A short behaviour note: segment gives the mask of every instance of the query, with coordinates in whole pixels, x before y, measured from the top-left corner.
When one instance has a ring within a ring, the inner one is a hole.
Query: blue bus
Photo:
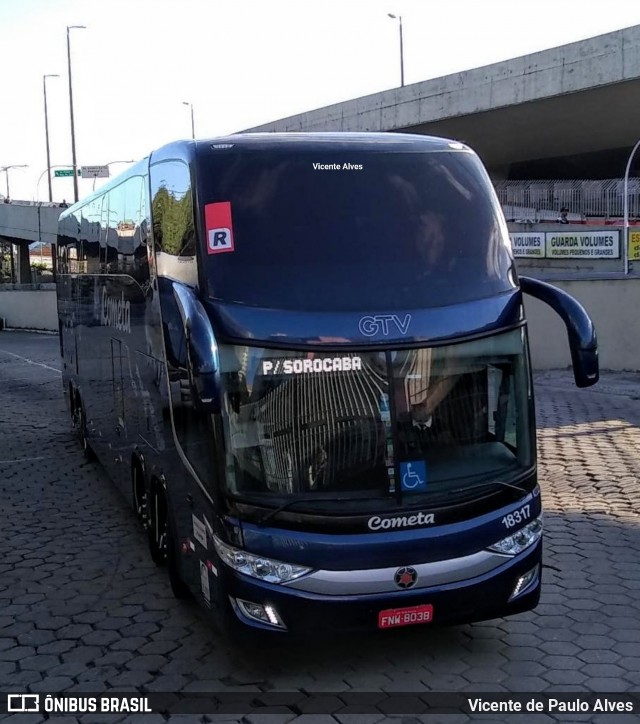
[[[98,458],[144,524],[153,561],[166,566],[174,594],[199,600],[223,628],[297,634],[472,622],[532,610],[540,596],[543,522],[537,477],[534,403],[523,292],[548,303],[565,321],[577,386],[590,386],[598,380],[597,344],[591,319],[573,298],[547,283],[517,276],[505,221],[488,176],[477,155],[464,144],[431,136],[373,134],[246,134],[166,145],[60,215],[57,249],[59,317],[64,393],[83,448]]]

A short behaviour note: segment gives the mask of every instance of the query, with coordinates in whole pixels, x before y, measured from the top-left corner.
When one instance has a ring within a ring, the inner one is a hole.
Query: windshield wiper
[[[470,486],[459,488],[448,491],[450,493],[454,493],[465,492],[493,486],[497,486],[514,490],[521,493],[530,493],[531,491],[519,486],[509,483],[503,481],[495,480]]]
[[[298,505],[305,504],[316,504],[324,502],[331,503],[351,503],[358,501],[366,500],[370,502],[374,500],[381,500],[381,498],[376,498],[332,497],[325,497],[315,499],[301,498],[290,500],[271,510],[258,520],[258,525],[263,525],[282,512]],[[519,493],[531,493],[531,491],[519,486],[499,480],[495,480],[466,487],[458,488],[448,491],[447,494],[465,492],[489,487],[496,486],[513,490]]]
[[[359,500],[358,498],[332,497],[324,497],[315,499],[299,498],[289,501],[272,510],[271,510],[258,520],[258,525],[263,525],[281,512],[289,509],[297,505],[310,503],[333,502],[341,503],[352,502],[355,500]]]

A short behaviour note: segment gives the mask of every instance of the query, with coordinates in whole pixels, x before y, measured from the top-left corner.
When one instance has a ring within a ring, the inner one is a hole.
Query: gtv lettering
[[[398,315],[384,314],[361,317],[359,324],[359,330],[364,336],[371,337],[379,335],[388,336],[395,333],[395,327],[402,335],[406,335],[411,321],[411,314],[406,314],[402,320]]]

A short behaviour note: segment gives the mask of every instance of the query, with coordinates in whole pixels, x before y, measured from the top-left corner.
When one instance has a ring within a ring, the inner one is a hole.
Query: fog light
[[[251,602],[241,599],[235,599],[238,607],[244,615],[251,619],[280,628],[285,629],[286,627],[280,618],[274,607],[270,605],[264,605],[257,603]]]
[[[511,601],[521,594],[525,590],[538,574],[539,570],[539,563],[519,578],[509,599]]]

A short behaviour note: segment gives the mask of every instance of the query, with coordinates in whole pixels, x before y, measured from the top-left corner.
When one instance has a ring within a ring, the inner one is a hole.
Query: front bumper
[[[279,585],[267,584],[247,576],[235,573],[226,568],[220,572],[224,577],[224,588],[237,618],[248,627],[279,632],[286,631],[293,634],[315,634],[327,631],[340,632],[378,630],[378,613],[382,610],[430,604],[434,607],[432,625],[446,625],[466,623],[511,615],[532,609],[538,604],[540,593],[540,568],[542,545],[540,541],[525,552],[512,558],[505,558],[504,564],[485,574],[454,583],[419,589],[368,595],[330,596],[306,592]],[[277,628],[263,624],[246,616],[235,603],[237,599],[268,606],[275,610],[286,628]],[[531,581],[512,599],[514,589],[519,579],[534,568],[536,572]]]

